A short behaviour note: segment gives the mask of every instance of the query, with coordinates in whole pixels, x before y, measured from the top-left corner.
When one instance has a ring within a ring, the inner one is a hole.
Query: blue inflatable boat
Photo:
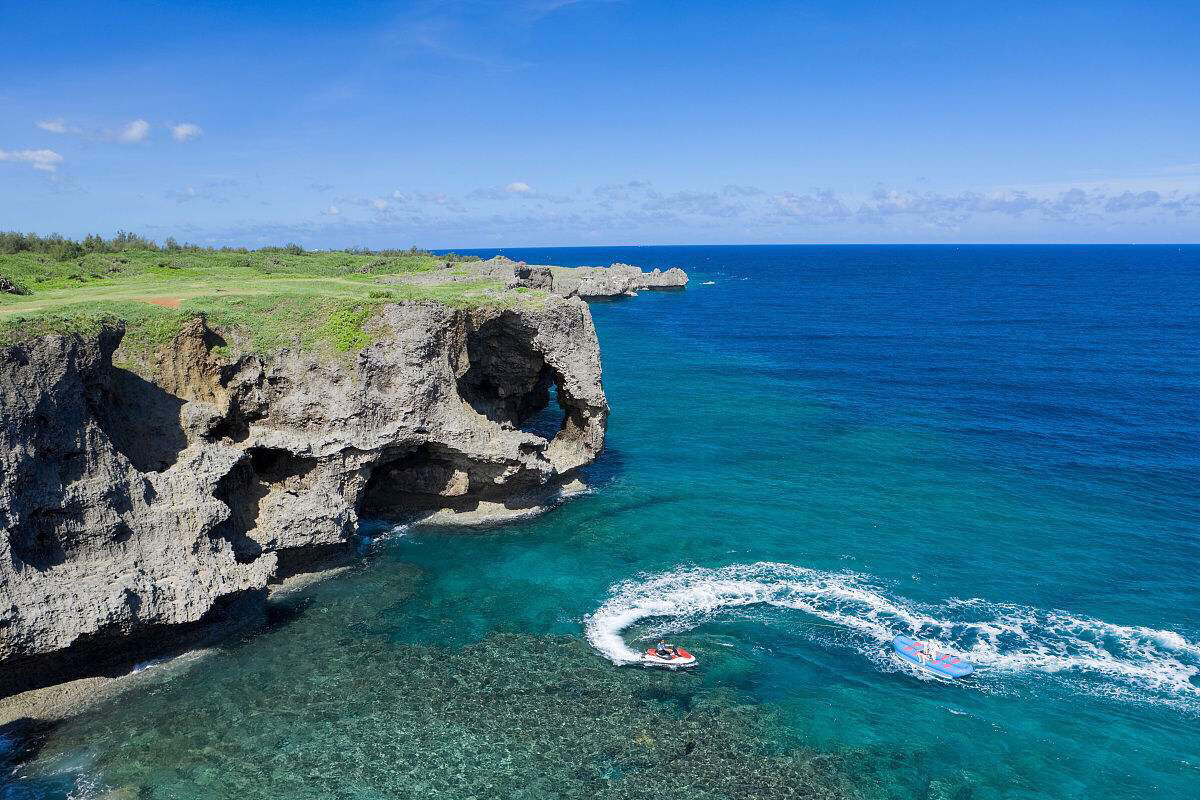
[[[899,658],[941,677],[953,679],[961,678],[971,674],[975,670],[970,663],[951,653],[941,652],[937,646],[929,642],[915,640],[907,636],[899,635],[892,640],[893,647]]]

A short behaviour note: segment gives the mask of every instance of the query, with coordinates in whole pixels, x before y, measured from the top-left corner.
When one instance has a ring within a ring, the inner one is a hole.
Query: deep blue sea
[[[592,304],[612,412],[607,449],[587,474],[592,490],[533,520],[485,532],[397,530],[365,545],[362,564],[280,601],[269,627],[193,662],[144,670],[130,694],[74,721],[7,743],[18,770],[0,796],[150,798],[780,797],[855,794],[871,798],[1194,798],[1200,795],[1200,246],[742,246],[503,250],[530,263],[683,266],[692,278],[687,288]],[[897,632],[932,638],[977,664],[976,676],[953,685],[914,674],[889,656],[888,639]],[[614,664],[665,635],[699,655],[699,669],[677,675]]]

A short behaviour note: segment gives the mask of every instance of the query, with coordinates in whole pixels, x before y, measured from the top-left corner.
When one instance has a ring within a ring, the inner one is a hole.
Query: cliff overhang
[[[261,601],[268,586],[305,564],[311,554],[352,549],[363,517],[483,523],[530,512],[600,453],[608,416],[595,329],[583,300],[550,295],[538,304],[454,309],[434,302],[393,303],[375,318],[373,342],[348,358],[330,360],[298,348],[232,357],[223,337],[202,317],[194,318],[140,370],[120,367],[121,326],[105,324],[94,335],[52,334],[11,344],[0,351],[0,666],[10,692],[57,680],[65,661],[94,661],[117,642],[152,641]],[[536,433],[526,423],[553,399],[562,413],[558,430]]]

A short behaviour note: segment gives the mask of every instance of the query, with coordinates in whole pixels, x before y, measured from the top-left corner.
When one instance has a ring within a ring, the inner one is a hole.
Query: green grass
[[[50,254],[26,252],[0,255],[0,275],[16,280],[35,293],[39,292],[90,286],[119,285],[150,279],[169,281],[196,279],[211,281],[234,281],[245,278],[280,277],[347,277],[369,281],[373,275],[428,272],[445,262],[436,256],[421,254],[386,256],[330,252],[295,254],[280,252],[228,252],[154,251],[144,250],[113,253],[91,253],[62,262]]]
[[[192,318],[202,314],[227,340],[228,353],[268,353],[286,346],[338,355],[356,352],[374,341],[372,321],[387,302],[431,301],[458,308],[542,303],[543,292],[506,292],[499,281],[481,279],[452,282],[408,282],[415,276],[443,268],[444,259],[421,252],[386,255],[349,253],[229,252],[128,250],[114,253],[91,253],[63,261],[44,253],[23,252],[0,255],[0,275],[30,291],[27,295],[0,294],[0,345],[52,332],[93,332],[106,322],[124,321],[127,333],[118,355],[122,361],[145,363]],[[154,304],[154,300],[180,305],[177,309]],[[446,273],[470,272],[460,266]]]

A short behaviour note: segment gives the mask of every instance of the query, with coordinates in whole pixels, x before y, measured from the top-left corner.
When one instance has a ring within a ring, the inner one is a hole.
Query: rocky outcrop
[[[640,281],[639,288],[650,289],[667,289],[684,288],[689,280],[687,273],[679,267],[672,267],[665,271],[654,269],[648,273],[643,273]]]
[[[530,266],[522,263],[513,266],[513,275],[510,285],[553,292],[554,284],[553,270],[547,266]]]
[[[526,512],[602,450],[607,417],[597,341],[587,306],[579,300],[550,297],[537,308],[455,310],[431,303],[395,304],[383,309],[378,339],[347,364],[292,350],[228,359],[221,335],[196,318],[141,376],[112,363],[124,332],[108,327],[93,337],[53,335],[6,347],[0,356],[0,666],[31,677],[36,657],[100,651],[115,640],[202,621],[215,610],[258,597],[305,553],[350,546],[362,517],[481,519]],[[563,413],[560,430],[548,438],[522,428],[553,397]]]
[[[564,297],[579,297],[587,299],[604,298],[635,295],[638,291],[648,289],[683,289],[689,281],[685,270],[675,267],[664,271],[657,269],[647,272],[636,266],[618,262],[606,267],[555,267],[517,262],[502,256],[497,256],[490,259],[463,267],[464,277],[484,277],[504,280],[508,288],[520,287],[545,291]]]
[[[680,268],[672,268],[664,272],[658,269],[646,272],[637,267],[621,263],[615,263],[608,267],[585,267],[557,270],[555,276],[554,291],[563,296],[578,296],[584,298],[631,296],[644,289],[684,288],[689,280],[687,274]]]
[[[19,282],[0,274],[0,293],[4,293],[18,295],[25,295],[29,294],[28,289]]]

